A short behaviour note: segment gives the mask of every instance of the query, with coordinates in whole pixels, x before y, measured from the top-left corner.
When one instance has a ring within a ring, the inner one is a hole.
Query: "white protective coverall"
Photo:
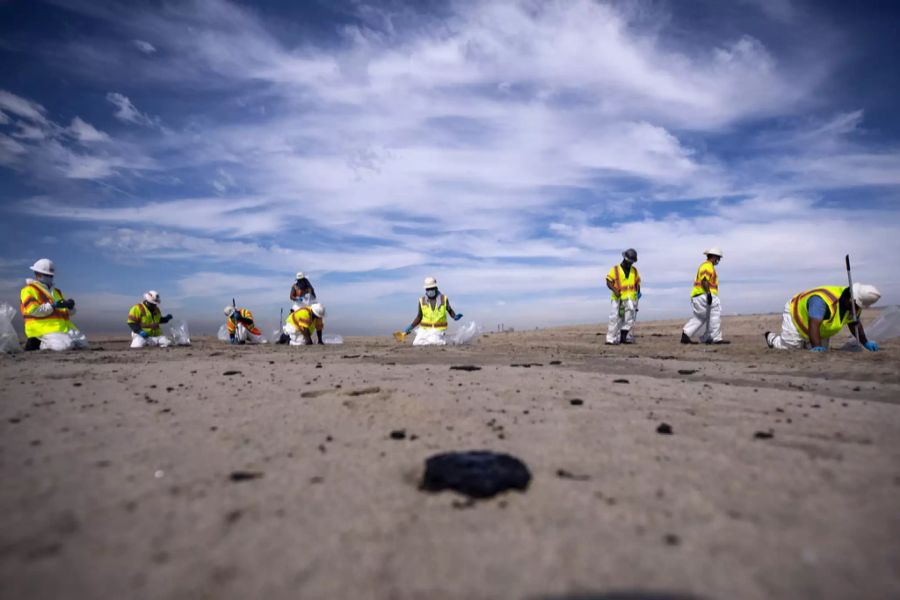
[[[693,316],[684,326],[683,331],[688,337],[692,337],[704,330],[700,338],[700,343],[718,342],[722,340],[721,321],[721,303],[718,295],[713,295],[711,307],[707,302],[706,294],[701,294],[691,298],[691,304]]]
[[[636,319],[637,309],[637,301],[630,299],[624,300],[612,299],[606,341],[607,344],[621,344],[621,331],[628,331],[627,341],[633,343],[634,339],[632,331]]]
[[[173,344],[170,339],[164,335],[160,336],[150,336],[145,338],[132,332],[132,340],[130,348],[159,347],[168,347]]]

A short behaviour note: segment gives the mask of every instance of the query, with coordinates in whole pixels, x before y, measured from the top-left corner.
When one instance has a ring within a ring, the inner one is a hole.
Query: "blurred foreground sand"
[[[396,345],[390,338],[348,338],[342,347],[231,347],[206,338],[189,348],[129,350],[125,341],[94,342],[96,350],[62,355],[43,353],[0,358],[0,515],[0,597],[12,599],[67,598],[651,598],[900,598],[900,342],[887,343],[882,353],[782,353],[765,349],[761,331],[778,326],[780,316],[724,318],[728,346],[679,346],[680,321],[640,324],[637,346],[605,347],[599,325],[485,336],[472,347],[422,348]],[[490,449],[509,452],[525,460],[534,476],[530,489],[470,505],[453,493],[427,494],[416,489],[424,459],[436,451]],[[656,433],[661,422],[671,424],[673,436]],[[449,370],[450,365],[478,365],[477,371]],[[234,481],[237,470],[262,476]],[[394,430],[405,430],[405,440],[390,439]]]

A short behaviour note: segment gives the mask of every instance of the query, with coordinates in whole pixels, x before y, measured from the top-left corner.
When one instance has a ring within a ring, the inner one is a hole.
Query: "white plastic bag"
[[[483,328],[474,321],[471,321],[457,329],[453,336],[452,341],[452,345],[464,345],[473,344],[476,338],[483,332]]]
[[[190,346],[191,342],[188,325],[186,321],[182,320],[177,323],[170,326],[168,332],[170,337],[176,346]]]
[[[5,353],[16,353],[22,351],[13,323],[13,319],[17,313],[16,309],[6,304],[0,304],[0,352]]]
[[[226,343],[230,342],[230,336],[228,332],[227,326],[224,324],[220,326],[217,335],[217,339]]]
[[[864,326],[867,338],[877,341],[892,339],[900,336],[900,307],[896,306],[892,306],[881,311],[881,313],[870,325]]]
[[[323,335],[323,340],[324,344],[329,345],[336,345],[343,344],[343,339],[341,335],[337,334],[332,334],[328,335]]]
[[[77,329],[72,328],[65,332],[49,333],[41,336],[40,350],[65,351],[76,349],[87,349],[89,346],[86,336]]]

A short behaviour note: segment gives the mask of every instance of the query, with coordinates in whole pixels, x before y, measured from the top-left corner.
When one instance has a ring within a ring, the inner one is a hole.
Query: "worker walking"
[[[255,324],[253,315],[250,310],[243,308],[237,308],[233,306],[227,306],[224,310],[226,317],[226,325],[230,344],[261,344],[267,342]]]
[[[634,342],[632,330],[635,322],[638,308],[638,301],[641,296],[641,279],[638,271],[634,264],[638,259],[636,249],[630,248],[622,253],[623,261],[612,267],[606,277],[606,284],[611,292],[611,308],[606,339],[606,345],[628,344]]]
[[[878,343],[867,339],[863,326],[860,321],[861,311],[875,304],[882,296],[875,286],[854,283],[852,289],[847,286],[821,286],[795,295],[785,304],[781,336],[768,331],[764,334],[768,347],[779,349],[809,349],[815,352],[825,352],[828,348],[830,338],[838,334],[845,324],[868,351],[879,351]],[[856,307],[856,321],[852,321],[851,295]]]
[[[315,332],[319,344],[323,344],[324,319],[326,315],[326,308],[320,303],[314,303],[309,306],[304,306],[292,312],[288,317],[283,327],[283,331],[290,339],[290,346],[313,345],[312,334]]]
[[[718,248],[714,247],[704,251],[707,259],[699,266],[691,294],[692,317],[684,326],[681,338],[681,344],[690,344],[694,343],[691,338],[703,330],[699,342],[710,344],[725,344],[730,343],[722,339],[721,324],[721,305],[719,297],[719,286],[717,274],[715,268],[723,257],[723,252]]]
[[[157,347],[167,347],[171,345],[171,340],[162,334],[160,325],[167,323],[173,318],[171,314],[161,316],[159,293],[151,289],[143,295],[143,301],[132,306],[128,313],[127,322],[132,338],[131,348]]]
[[[405,332],[407,336],[418,327],[416,337],[412,345],[446,345],[445,336],[448,325],[447,319],[448,315],[456,321],[462,318],[462,314],[455,313],[451,306],[448,298],[440,292],[436,278],[428,277],[424,281],[425,295],[419,299],[417,315],[411,325],[406,328]]]
[[[75,313],[75,301],[64,297],[61,291],[53,285],[55,270],[55,266],[51,260],[44,258],[35,262],[31,267],[34,277],[26,280],[26,284],[20,292],[20,309],[24,322],[26,339],[25,350],[30,351],[41,349],[61,351],[88,347],[87,339],[75,326],[70,319]]]
[[[303,272],[297,272],[295,282],[292,286],[290,293],[290,299],[292,303],[292,311],[295,311],[304,306],[308,306],[316,302],[316,295],[315,290],[312,285]]]

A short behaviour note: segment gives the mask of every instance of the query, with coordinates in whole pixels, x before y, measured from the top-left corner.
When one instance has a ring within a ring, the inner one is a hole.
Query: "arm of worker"
[[[455,313],[455,312],[450,305],[449,300],[447,306],[448,314],[454,321],[458,321],[459,320],[463,317],[463,313]]]
[[[421,306],[417,306],[417,315],[412,323],[407,328],[405,331],[406,334],[410,334],[421,322],[423,316],[421,310]]]
[[[168,314],[166,315],[161,317],[159,322],[163,324],[167,323],[172,320],[173,316],[174,315]]]
[[[142,330],[140,324],[136,322],[128,322],[127,324],[129,328],[134,334],[139,335],[140,335]]]
[[[704,291],[706,295],[706,299],[708,304],[712,304],[712,295],[711,293],[708,279],[701,279],[701,286]]]
[[[313,343],[312,338],[308,330],[309,329],[303,328],[301,332],[307,345],[312,345]]]
[[[619,295],[619,291],[616,287],[614,281],[608,278],[606,280],[606,285],[609,290],[615,295],[617,296]]]
[[[316,329],[317,338],[318,340],[318,344],[320,344],[324,345],[323,336],[323,328],[324,327],[320,326]]]
[[[874,341],[868,340],[863,326],[861,322],[857,321],[856,323],[850,323],[849,328],[854,335],[858,334],[859,341],[867,350],[875,352],[880,350],[880,346]],[[859,319],[859,312],[856,317]]]
[[[822,322],[830,317],[830,311],[825,301],[820,296],[812,296],[807,299],[807,312],[809,316],[809,334],[811,349],[815,351],[825,351],[820,334],[820,327]]]
[[[291,301],[295,301],[302,296],[296,285],[292,285],[290,293],[290,299]]]

